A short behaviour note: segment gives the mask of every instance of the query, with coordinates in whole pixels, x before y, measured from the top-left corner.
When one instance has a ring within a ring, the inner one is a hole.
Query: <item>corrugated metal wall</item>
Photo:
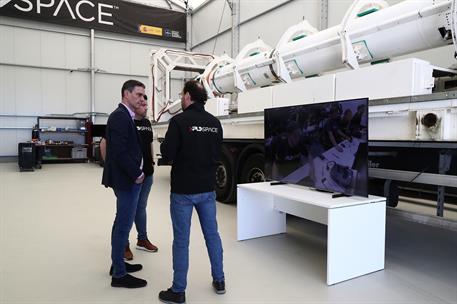
[[[91,51],[90,30],[11,18],[1,16],[0,24],[0,156],[17,156],[17,143],[31,139],[31,129],[36,122],[36,116],[52,114],[71,114],[91,111],[90,55]],[[137,79],[148,85],[149,50],[164,47],[184,49],[185,44],[152,39],[95,31],[94,47],[95,67],[95,112],[110,113],[120,100],[120,89],[124,81],[131,78]],[[103,123],[107,120],[105,116],[96,116],[96,123]],[[180,91],[181,81],[175,81],[175,90]]]

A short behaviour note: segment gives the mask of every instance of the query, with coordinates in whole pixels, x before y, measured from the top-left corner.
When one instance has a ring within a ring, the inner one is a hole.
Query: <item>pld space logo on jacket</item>
[[[152,128],[151,127],[143,126],[137,126],[137,130],[140,131],[147,131],[152,132]]]
[[[192,126],[190,127],[189,128],[189,132],[201,132],[206,133],[204,132],[218,133],[218,128],[216,127],[208,127],[196,126]]]

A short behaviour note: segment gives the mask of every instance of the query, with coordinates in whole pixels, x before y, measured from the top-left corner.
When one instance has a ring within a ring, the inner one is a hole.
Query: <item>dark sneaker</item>
[[[129,247],[129,245],[127,245],[124,252],[124,259],[129,261],[132,260],[133,260],[133,254]]]
[[[139,271],[142,269],[142,265],[140,264],[131,264],[124,262],[126,267],[126,271],[129,273],[131,273]],[[113,267],[111,266],[109,273],[111,276],[113,272]]]
[[[171,288],[169,288],[169,289],[165,291],[161,291],[159,294],[159,300],[162,302],[170,304],[180,304],[185,303],[185,292],[178,292],[176,293],[171,290]]]
[[[139,278],[137,278],[128,274],[126,274],[126,275],[120,278],[112,278],[111,286],[114,287],[135,288],[139,288],[144,287],[147,285],[147,281]]]
[[[154,245],[147,239],[145,240],[138,240],[137,244],[136,249],[143,250],[150,252],[157,252],[158,250],[158,248]]]
[[[213,280],[212,285],[214,289],[217,294],[224,294],[226,293],[225,286],[225,281],[214,281]]]

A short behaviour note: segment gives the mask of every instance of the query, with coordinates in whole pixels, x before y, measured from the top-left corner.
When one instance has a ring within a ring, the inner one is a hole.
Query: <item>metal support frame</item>
[[[439,174],[445,174],[449,171],[452,159],[452,152],[448,150],[444,150],[440,152],[439,159]],[[436,215],[442,217],[443,217],[444,212],[445,194],[445,186],[440,185],[438,186],[437,187],[437,211]]]
[[[445,187],[443,186],[437,186],[437,208],[436,215],[442,217],[443,217],[444,213],[444,207],[445,191]]]
[[[11,127],[7,126],[5,127],[0,127],[0,130],[31,130],[34,128],[30,127]]]
[[[328,28],[328,0],[320,0],[320,19],[319,28],[321,31]]]
[[[192,15],[192,11],[191,9],[187,9],[186,14],[186,36],[187,38],[185,48],[186,51],[190,51],[192,43],[192,18],[191,13]]]
[[[231,35],[231,57],[234,58],[236,57],[240,50],[240,0],[226,0],[229,2],[231,10],[231,18],[232,22]],[[235,94],[231,94],[229,109],[233,109],[237,107],[237,93],[233,93]],[[242,81],[240,76],[239,79],[235,78],[235,84],[237,84],[245,90],[243,81]],[[233,71],[238,75],[237,71]]]
[[[165,0],[165,1],[167,4],[170,10],[172,10],[173,9],[172,4],[170,0]]]
[[[90,32],[90,84],[91,82],[90,91],[90,100],[91,117],[90,115],[91,122],[95,122],[95,115],[93,114],[95,111],[95,33],[94,29],[91,29]]]
[[[18,64],[12,63],[0,62],[0,66],[5,66],[16,67],[25,68],[42,69],[47,70],[62,71],[66,71],[71,73],[76,72],[82,72],[86,73],[91,71],[90,68],[66,68],[56,67],[46,66],[42,66],[27,64]],[[95,73],[110,75],[119,76],[140,77],[148,77],[148,75],[130,74],[114,72],[110,72],[103,70],[99,69],[95,69]]]
[[[151,67],[153,75],[153,80],[152,87],[154,91],[151,94],[153,98],[153,103],[152,107],[153,111],[150,118],[155,121],[158,120],[160,115],[175,107],[175,105],[171,99],[170,89],[171,81],[170,75],[173,70],[180,70],[186,72],[196,72],[203,73],[208,64],[212,62],[214,58],[212,55],[196,54],[179,50],[167,49],[160,49],[160,50],[152,52],[151,57],[152,55]],[[161,94],[156,94],[163,91]]]
[[[231,47],[231,55],[234,59],[239,52],[240,44],[240,0],[231,0],[230,2],[229,0],[231,11],[232,23],[231,36],[232,40]]]

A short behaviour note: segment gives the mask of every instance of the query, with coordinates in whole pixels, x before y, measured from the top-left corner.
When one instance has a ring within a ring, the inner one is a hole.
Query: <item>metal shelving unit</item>
[[[39,116],[37,122],[40,139],[43,144],[42,147],[42,159],[43,163],[81,162],[86,162],[88,159],[87,154],[88,146],[87,136],[88,132],[86,128],[88,118],[65,117],[49,116]]]

